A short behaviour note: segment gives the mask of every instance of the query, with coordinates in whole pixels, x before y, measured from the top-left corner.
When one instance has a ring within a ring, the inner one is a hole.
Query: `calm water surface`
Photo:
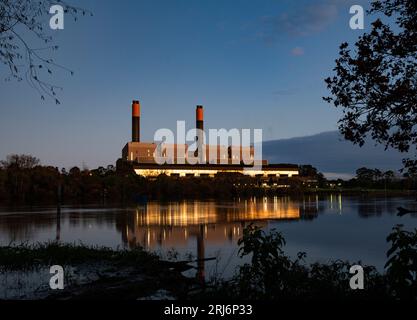
[[[268,230],[274,228],[282,232],[287,240],[286,252],[293,256],[299,251],[307,252],[308,260],[325,262],[332,259],[345,259],[375,265],[382,271],[388,246],[385,240],[393,225],[401,223],[410,229],[417,227],[417,216],[409,215],[400,218],[396,216],[396,207],[401,206],[417,210],[417,203],[411,198],[375,198],[347,197],[335,194],[323,197],[312,196],[299,199],[292,199],[288,197],[260,198],[229,202],[215,201],[186,201],[165,203],[151,202],[144,206],[125,208],[95,206],[81,207],[63,207],[59,216],[54,207],[24,208],[14,209],[0,208],[0,244],[27,242],[31,243],[55,240],[66,242],[124,248],[140,245],[150,250],[156,251],[166,258],[172,257],[176,251],[180,259],[191,255],[195,257],[218,257],[217,261],[206,262],[203,267],[206,276],[216,273],[231,275],[235,269],[242,261],[238,256],[237,240],[241,237],[243,228],[252,222]]]

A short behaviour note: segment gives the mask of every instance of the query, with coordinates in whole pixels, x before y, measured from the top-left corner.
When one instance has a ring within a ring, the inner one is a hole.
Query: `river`
[[[292,256],[300,251],[307,252],[307,262],[342,259],[354,262],[361,260],[363,264],[374,265],[382,272],[386,258],[386,251],[389,246],[386,241],[387,236],[395,224],[404,224],[409,230],[417,227],[417,215],[396,216],[396,208],[400,206],[417,210],[417,204],[412,198],[402,197],[373,197],[343,196],[339,193],[323,196],[305,196],[301,198],[282,197],[241,199],[233,201],[207,201],[151,202],[136,207],[124,208],[116,206],[63,206],[59,215],[54,207],[11,208],[0,207],[0,245],[53,241],[57,241],[121,248],[128,248],[138,245],[156,252],[166,259],[217,258],[199,265],[199,271],[207,277],[215,275],[228,276],[232,275],[236,267],[246,260],[239,259],[237,241],[242,235],[244,227],[251,223],[261,226],[266,230],[275,229],[282,232],[287,242],[285,252]]]

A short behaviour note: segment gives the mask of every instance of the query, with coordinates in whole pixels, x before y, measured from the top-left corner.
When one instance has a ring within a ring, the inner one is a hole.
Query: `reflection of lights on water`
[[[330,208],[333,209],[333,196],[334,195],[330,194]]]
[[[208,241],[222,241],[226,239],[238,239],[241,235],[242,223],[249,221],[259,221],[278,219],[299,219],[301,206],[288,200],[287,198],[275,197],[269,201],[263,197],[257,203],[255,198],[242,199],[240,203],[236,202],[231,206],[220,206],[215,202],[190,202],[170,203],[166,205],[151,201],[147,206],[134,211],[133,222],[126,227],[126,239],[131,243],[141,240],[144,246],[151,247],[159,244],[176,243],[188,240],[192,236],[200,234]],[[304,202],[305,207],[309,204]]]
[[[339,209],[339,213],[342,214],[342,195],[340,194],[338,195]]]

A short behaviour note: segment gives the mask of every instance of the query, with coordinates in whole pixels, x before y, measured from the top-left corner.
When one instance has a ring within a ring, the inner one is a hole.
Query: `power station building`
[[[204,132],[204,113],[203,106],[199,105],[196,108],[196,124],[197,134],[195,138],[198,149],[191,149],[189,145],[185,144],[163,144],[152,142],[141,142],[140,131],[141,105],[137,99],[132,102],[132,141],[127,143],[122,150],[122,159],[132,164],[134,170],[136,174],[146,177],[156,177],[162,174],[169,176],[184,177],[213,177],[219,174],[235,174],[253,177],[268,178],[290,178],[298,175],[298,166],[293,164],[269,164],[267,160],[258,161],[258,165],[254,167],[255,159],[255,148],[252,146],[228,146],[204,144],[203,140],[199,133]],[[165,156],[168,154],[174,155],[169,160],[160,165],[156,160],[157,155]],[[191,164],[190,156],[200,159],[197,164]],[[246,164],[240,159],[247,159],[252,160],[252,164]],[[203,150],[202,154],[198,154],[199,150]]]

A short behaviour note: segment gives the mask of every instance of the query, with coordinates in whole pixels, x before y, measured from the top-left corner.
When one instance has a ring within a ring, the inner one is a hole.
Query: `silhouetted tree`
[[[73,6],[62,0],[0,0],[0,63],[2,63],[8,68],[9,72],[8,80],[15,79],[19,81],[26,79],[32,87],[38,91],[42,99],[45,99],[45,95],[52,97],[57,104],[59,101],[56,97],[56,91],[61,88],[45,80],[43,80],[45,76],[52,74],[56,68],[62,69],[72,74],[72,71],[58,64],[51,58],[47,57],[48,53],[58,49],[58,46],[54,44],[52,36],[47,31],[49,28],[49,10],[52,5],[60,4],[64,8],[64,12],[70,14],[76,21],[79,14],[86,15],[86,10]]]
[[[5,168],[6,169],[31,169],[36,166],[40,165],[40,160],[37,158],[30,155],[26,155],[24,154],[20,155],[16,154],[12,154],[7,156],[5,161],[0,161],[1,166]]]
[[[302,176],[309,177],[313,177],[317,176],[318,172],[318,170],[314,167],[311,165],[300,165],[299,168],[299,175]]]
[[[81,171],[78,167],[74,167],[70,169],[69,174],[73,176],[79,176],[81,175]]]
[[[319,187],[323,187],[325,184],[326,180],[323,174],[318,171],[317,168],[316,168],[311,165],[300,165],[299,168],[299,175],[302,177],[308,177],[316,179]]]
[[[365,167],[363,167],[356,170],[356,178],[361,181],[367,181],[371,182],[374,181],[374,177],[375,177],[373,169],[369,169]]]
[[[390,182],[395,178],[395,174],[394,171],[390,170],[389,170],[385,172],[384,173],[384,177],[385,181],[389,183]]]
[[[3,199],[7,198],[7,190],[6,185],[7,175],[7,171],[5,170],[0,166],[0,200],[5,200]]]
[[[9,197],[15,201],[25,200],[28,192],[31,188],[30,179],[31,181],[30,172],[31,170],[40,164],[40,160],[32,156],[28,155],[20,155],[14,154],[7,156],[6,161],[1,161],[1,165],[6,171],[5,187],[8,191]]]
[[[412,147],[415,151],[417,143],[417,0],[373,0],[368,15],[377,14],[382,17],[375,20],[372,24],[372,30],[362,35],[352,49],[347,42],[340,45],[340,55],[336,62],[335,75],[326,79],[327,86],[331,93],[325,100],[343,109],[343,116],[339,121],[339,129],[345,138],[361,146],[365,143],[365,138],[368,134],[378,143],[382,144],[387,148],[391,147],[407,153]],[[408,168],[417,168],[417,160],[404,159],[404,165]]]

